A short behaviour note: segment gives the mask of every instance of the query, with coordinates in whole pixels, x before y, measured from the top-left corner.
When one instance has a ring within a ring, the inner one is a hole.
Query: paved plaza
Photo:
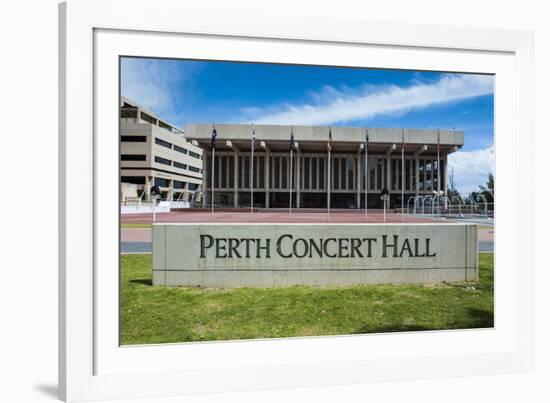
[[[201,210],[164,213],[156,214],[155,222],[206,223],[279,223],[283,225],[287,223],[374,223],[430,223],[434,224],[454,222],[457,220],[434,218],[427,216],[415,216],[407,214],[393,213],[386,213],[385,222],[383,212],[376,211],[365,215],[365,211],[336,210],[330,213],[318,211],[309,212],[302,210],[297,210],[289,214],[288,210],[268,211],[256,211],[252,213],[243,211],[236,212],[232,211],[215,211],[213,215],[210,211]],[[151,228],[121,228],[121,253],[151,253]],[[480,224],[479,231],[479,252],[492,252],[494,248],[494,228],[490,225]],[[121,216],[122,224],[149,224],[153,222],[153,214],[126,214]]]

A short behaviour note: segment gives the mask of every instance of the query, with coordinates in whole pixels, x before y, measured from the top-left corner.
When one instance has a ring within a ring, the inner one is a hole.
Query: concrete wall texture
[[[178,224],[153,224],[153,285],[179,286],[234,287],[253,286],[330,285],[425,283],[472,281],[478,280],[478,254],[477,225],[473,224],[311,224]]]

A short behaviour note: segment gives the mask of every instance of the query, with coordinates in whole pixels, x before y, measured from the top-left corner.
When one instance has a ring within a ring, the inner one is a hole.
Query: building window
[[[264,182],[265,176],[265,161],[264,157],[260,157],[259,156],[258,161],[259,174],[256,182],[259,188],[264,188],[265,186]]]
[[[187,169],[188,167],[187,165],[176,161],[174,161],[173,164],[173,166],[181,169]]]
[[[244,164],[243,165],[244,173],[244,177],[243,184],[244,182],[244,187],[247,188],[250,186],[250,157],[246,156],[243,157]]]
[[[189,150],[188,154],[192,157],[199,159],[200,159],[200,154],[194,152]]]
[[[228,161],[229,157],[227,156],[220,156],[220,162],[219,167],[220,171],[219,173],[220,177],[219,181],[219,187],[223,188],[227,188],[228,187],[227,182],[227,177],[228,173],[227,169],[228,165]]]
[[[326,188],[325,183],[325,159],[323,158],[319,158],[319,188],[320,190],[324,190]]]
[[[221,166],[221,157],[219,156],[215,156],[214,161],[214,165],[212,168],[213,178],[214,188],[218,188],[222,186],[220,186],[219,175],[220,171],[223,170]]]
[[[316,157],[312,157],[314,158],[311,158],[311,170],[312,174],[311,179],[311,189],[317,189],[317,176],[319,171],[318,170],[317,163],[318,159]]]
[[[133,184],[144,185],[145,183],[145,177],[141,176],[135,176],[137,177],[131,176],[121,176],[121,183],[129,183]]]
[[[173,183],[173,187],[176,189],[181,189],[185,188],[186,182],[185,182],[174,180]]]
[[[121,118],[137,118],[137,115],[138,109],[127,104],[125,104],[124,107],[121,108]]]
[[[183,154],[187,154],[188,153],[187,149],[186,149],[174,144],[174,150],[179,152]]]
[[[164,164],[165,165],[169,165],[169,167],[172,163],[172,161],[161,157],[155,156],[155,159],[154,159],[156,163]]]
[[[335,190],[339,188],[339,184],[338,180],[339,176],[339,158],[332,158],[330,169],[332,170],[332,180],[331,185],[332,189],[330,190]]]
[[[347,158],[347,187],[345,187],[349,190],[351,190],[355,189],[354,174],[355,163],[355,159],[353,158]]]
[[[189,183],[188,186],[188,190],[191,190],[192,191],[197,189],[198,188],[198,184],[193,183]]]
[[[145,136],[141,136],[125,135],[120,136],[121,142],[145,142],[147,141],[147,137]]]
[[[146,155],[138,154],[121,154],[121,161],[146,161]]]
[[[377,162],[376,184],[376,190],[381,190],[387,187],[385,183],[385,168],[384,159],[378,159]]]
[[[411,176],[410,178],[412,182],[411,186],[411,190],[418,190],[416,187],[416,162],[415,160],[411,160]]]
[[[280,163],[280,158],[278,157],[274,157],[273,160],[273,171],[274,181],[273,186],[276,190],[280,188],[280,177],[279,173]]]
[[[172,148],[172,144],[171,143],[164,140],[156,137],[155,140],[155,144],[171,149]]]
[[[369,190],[373,190],[377,189],[376,185],[376,181],[377,161],[369,158],[368,163],[369,181],[368,186]],[[363,185],[363,189],[365,189],[365,185]]]
[[[164,122],[159,120],[158,122],[158,126],[160,127],[171,131],[172,130],[172,126],[171,126]]]
[[[405,190],[410,191],[410,187],[411,167],[411,163],[412,161],[408,159],[406,159],[405,162],[404,173],[403,173],[405,177]]]
[[[303,189],[306,190],[310,188],[310,184],[309,180],[310,176],[310,158],[306,157],[303,160],[304,179],[303,184]]]
[[[289,157],[281,157],[281,166],[282,170],[281,179],[281,188],[284,189],[288,189],[287,185],[288,179],[287,167],[289,166]]]
[[[424,160],[420,160],[419,163],[419,190],[425,190],[425,181],[426,175],[425,166],[425,162]]]
[[[160,187],[169,187],[169,181],[168,179],[160,178],[155,178],[154,185]]]
[[[155,124],[157,123],[157,119],[143,112],[141,112],[140,115],[141,119],[153,124]]]
[[[190,170],[190,171],[199,173],[200,172],[200,168],[199,168],[192,166],[188,166],[188,170]]]
[[[234,163],[234,158],[229,158],[229,170],[228,168],[229,180],[228,187],[232,188],[235,187],[235,183],[234,181],[235,177],[234,172],[235,168]]]

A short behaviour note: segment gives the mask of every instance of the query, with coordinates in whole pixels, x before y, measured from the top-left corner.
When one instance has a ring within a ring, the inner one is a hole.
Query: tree
[[[461,202],[462,200],[462,196],[461,198],[460,194],[456,188],[456,185],[454,177],[454,167],[452,167],[450,172],[449,175],[449,182],[447,190],[447,194],[452,204],[453,198],[458,198]]]
[[[488,180],[486,184],[486,186],[479,186],[480,190],[479,194],[480,193],[484,196],[488,203],[494,203],[494,176],[492,173],[488,173]]]
[[[494,176],[491,172],[488,175],[488,180],[485,186],[479,185],[479,191],[474,191],[469,194],[469,198],[475,202],[482,202],[482,195],[488,203],[488,209],[493,211],[494,207]]]

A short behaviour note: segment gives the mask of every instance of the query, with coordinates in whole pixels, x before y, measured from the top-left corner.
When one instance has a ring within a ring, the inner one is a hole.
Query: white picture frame
[[[311,18],[290,19],[268,14],[241,15],[193,10],[168,0],[103,1],[73,0],[60,5],[60,97],[59,186],[60,190],[59,349],[59,391],[66,401],[161,396],[291,387],[330,385],[427,378],[531,371],[533,367],[533,287],[534,257],[533,202],[534,177],[533,158],[533,36],[528,32]],[[495,123],[497,199],[495,317],[495,329],[264,340],[126,347],[118,347],[118,204],[118,177],[113,174],[118,153],[116,132],[118,93],[118,56],[131,54],[136,56],[177,57],[328,64],[337,54],[340,65],[490,73],[496,74]],[[522,153],[516,153],[518,140],[522,143]]]

